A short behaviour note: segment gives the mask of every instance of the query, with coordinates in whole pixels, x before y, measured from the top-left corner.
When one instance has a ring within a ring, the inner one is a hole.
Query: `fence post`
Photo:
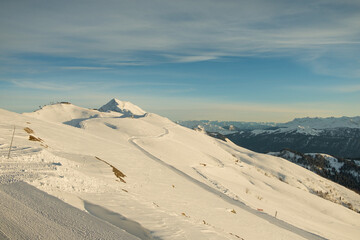
[[[11,141],[8,154],[8,160],[10,158],[10,154],[12,146],[14,136],[15,130],[15,124],[14,127]]]

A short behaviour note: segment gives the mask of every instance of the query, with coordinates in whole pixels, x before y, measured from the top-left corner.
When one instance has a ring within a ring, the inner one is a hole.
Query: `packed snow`
[[[95,216],[135,237],[161,239],[339,239],[356,239],[360,234],[360,214],[313,194],[314,191],[331,191],[335,196],[347,199],[354,207],[360,208],[360,195],[281,158],[253,152],[235,145],[229,141],[225,142],[178,125],[168,119],[152,113],[136,112],[139,108],[129,104],[124,107],[130,111],[116,111],[112,106],[116,105],[122,107],[121,101],[114,99],[97,111],[78,107],[71,104],[58,104],[47,106],[33,113],[21,114],[0,110],[0,183],[8,185],[23,181],[79,209]],[[14,125],[16,130],[10,159],[6,159]],[[132,226],[127,228],[119,221],[112,219],[112,214],[124,219]],[[0,231],[5,227],[4,223],[0,221]]]

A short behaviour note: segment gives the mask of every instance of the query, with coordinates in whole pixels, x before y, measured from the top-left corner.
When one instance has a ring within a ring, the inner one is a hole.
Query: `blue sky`
[[[133,102],[148,111],[157,113],[175,120],[197,119],[284,122],[296,117],[317,116],[360,116],[360,2],[353,0],[333,1],[270,1],[266,0],[238,1],[229,0],[167,1],[160,0],[150,1],[141,0],[123,1],[22,1],[0,1],[0,108],[18,112],[33,111],[40,105],[58,101],[69,101],[79,106],[95,108],[101,106],[114,97]]]

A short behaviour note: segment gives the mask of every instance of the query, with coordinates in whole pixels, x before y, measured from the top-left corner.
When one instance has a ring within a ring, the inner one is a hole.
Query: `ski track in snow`
[[[168,128],[164,127],[165,132],[157,136],[149,137],[132,137],[128,139],[129,143],[136,147],[140,151],[151,159],[157,162],[173,171],[187,180],[195,184],[205,190],[221,198],[226,202],[238,207],[267,221],[272,224],[296,234],[307,239],[322,240],[327,239],[317,235],[294,226],[288,223],[262,212],[260,212],[251,208],[244,203],[238,200],[232,198],[222,192],[220,192],[204,183],[192,177],[173,166],[156,157],[136,143],[136,139],[149,138],[160,138],[170,133]],[[198,174],[207,180],[209,180],[202,174]]]

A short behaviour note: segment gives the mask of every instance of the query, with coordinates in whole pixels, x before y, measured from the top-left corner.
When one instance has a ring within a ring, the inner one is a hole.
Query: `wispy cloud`
[[[30,89],[48,90],[55,91],[62,91],[64,92],[74,90],[91,90],[95,88],[99,90],[103,91],[107,89],[120,89],[126,87],[127,89],[136,90],[140,91],[139,87],[147,87],[148,89],[144,91],[167,93],[181,93],[192,92],[196,89],[190,84],[178,82],[167,82],[145,81],[112,81],[105,84],[101,81],[77,81],[73,82],[57,80],[52,79],[44,80],[30,79],[24,78],[26,79],[12,79],[8,80],[0,79],[2,81],[9,82],[16,86],[16,87]]]
[[[271,1],[264,0],[242,1],[218,1],[214,0],[184,1],[157,1],[150,4],[148,1],[110,1],[107,5],[96,1],[87,1],[85,12],[83,2],[70,2],[62,4],[56,2],[40,1],[41,9],[35,4],[25,1],[6,1],[0,9],[0,30],[3,34],[0,52],[6,55],[12,55],[25,52],[90,59],[96,65],[106,62],[110,65],[134,65],[164,62],[191,62],[211,60],[228,56],[261,55],[266,54],[285,55],[313,62],[321,61],[321,57],[337,59],[337,53],[345,53],[351,58],[354,49],[359,50],[360,23],[360,2],[355,0],[340,1]],[[66,69],[100,70],[109,66],[91,67],[70,66]],[[351,46],[351,51],[344,51],[344,45]],[[349,65],[347,71],[356,71],[355,67]],[[336,67],[324,65],[324,68],[336,70]],[[319,58],[308,58],[315,53],[318,54]],[[151,52],[151,56],[142,54],[138,52]],[[147,14],[139,14],[145,7]]]
[[[229,0],[193,0],[171,1],[165,0],[109,1],[105,4],[96,0],[78,1],[36,1],[19,0],[0,2],[0,78],[16,78],[0,86],[0,95],[10,91],[19,95],[25,93],[32,97],[43,94],[48,99],[85,93],[94,97],[101,94],[111,97],[149,97],[140,104],[151,106],[173,106],[168,112],[159,112],[167,116],[190,117],[189,110],[196,118],[229,119],[244,119],[248,116],[259,120],[266,115],[279,119],[309,114],[330,114],[341,111],[346,106],[354,110],[359,98],[358,80],[360,76],[359,64],[360,38],[360,2],[356,0],[306,0],[300,1],[278,0],[274,1],[262,0],[237,1]],[[278,105],[270,103],[322,100],[334,104],[333,93],[351,98],[346,104],[338,105],[336,110],[325,104],[319,104],[317,108],[310,106]],[[195,110],[195,105],[206,97],[217,100],[221,98],[239,102],[235,105],[206,101]],[[175,100],[184,106],[171,105],[169,98],[181,97]],[[199,96],[199,98],[185,104],[189,96]],[[26,89],[36,89],[45,91],[26,91]],[[286,89],[290,85],[304,85]],[[250,102],[263,100],[264,104]],[[156,104],[150,103],[161,98]],[[213,104],[213,109],[205,106]],[[328,108],[327,113],[321,111]]]
[[[355,84],[353,85],[343,85],[330,87],[324,88],[328,91],[342,93],[351,93],[360,92],[360,84]]]
[[[310,107],[309,104],[300,103],[292,104],[262,104],[251,102],[240,102],[236,104],[216,104],[211,106],[218,109],[222,109],[233,112],[250,112],[273,113],[277,113],[300,114],[311,114],[309,115],[327,113],[329,112],[327,110],[321,109],[314,107]]]
[[[341,93],[339,94],[346,93],[353,93],[360,92],[360,84],[348,84],[336,85],[332,84],[332,85],[323,86],[309,85],[310,86],[298,85],[286,86],[283,88],[290,90],[300,91],[305,92],[311,92],[314,94],[321,92],[328,93]]]
[[[65,67],[60,67],[61,69],[70,70],[108,70],[112,68],[107,67],[96,67],[80,66],[63,66]]]
[[[217,56],[205,55],[194,56],[194,55],[189,56],[173,55],[164,55],[167,59],[171,59],[170,61],[181,63],[197,62],[213,60],[218,58]]]
[[[72,90],[75,88],[72,86],[66,86],[63,84],[55,84],[47,81],[43,81],[27,80],[21,79],[23,80],[16,80],[14,79],[9,81],[18,87],[30,89],[50,90],[55,91],[67,91]]]

